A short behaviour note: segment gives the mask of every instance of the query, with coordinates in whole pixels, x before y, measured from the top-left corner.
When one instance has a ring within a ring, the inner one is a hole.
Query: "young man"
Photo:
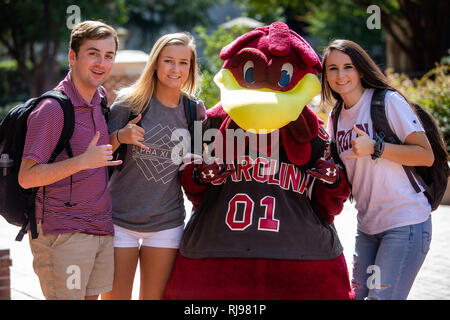
[[[50,99],[43,100],[30,115],[28,121],[28,128],[19,176],[19,183],[24,188],[40,187],[45,186],[45,192],[40,188],[36,197],[36,214],[39,235],[37,239],[30,239],[30,246],[34,257],[33,264],[34,269],[39,278],[42,290],[46,299],[97,299],[98,295],[111,290],[113,281],[113,228],[111,212],[111,200],[107,185],[108,178],[106,166],[121,164],[121,161],[112,161],[112,147],[109,143],[108,129],[101,110],[101,92],[97,89],[104,81],[112,68],[118,46],[117,34],[113,28],[103,23],[95,21],[85,21],[74,27],[71,34],[69,55],[70,71],[56,88],[63,91],[70,98],[75,114],[75,127],[70,143],[74,156],[70,159],[64,150],[52,164],[47,163],[58,141],[64,122],[63,112],[57,101]]]

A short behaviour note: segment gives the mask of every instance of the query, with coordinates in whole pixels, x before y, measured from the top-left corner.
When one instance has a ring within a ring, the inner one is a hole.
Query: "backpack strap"
[[[333,132],[335,140],[336,140],[337,129],[339,116],[341,112],[343,106],[343,102],[342,101],[338,101],[333,108],[331,113],[331,117],[333,125]]]
[[[330,116],[333,126],[333,130],[334,140],[336,141],[331,141],[330,147],[331,149],[331,154],[333,158],[343,169],[346,175],[345,165],[344,167],[344,165],[341,158],[340,158],[337,147],[337,131],[339,115],[340,115],[343,105],[343,101],[338,101],[333,108]]]
[[[27,228],[29,224],[29,226],[32,238],[32,239],[36,239],[38,236],[36,219],[35,212],[35,203],[34,203],[36,195],[38,188],[32,188],[31,193],[33,195],[28,198],[27,209],[28,207],[27,217],[26,221],[23,224],[21,228],[16,236],[15,241],[22,241],[23,238],[26,233],[27,235]]]
[[[397,144],[401,144],[401,142],[391,128],[388,121],[385,110],[385,96],[388,89],[375,89],[372,97],[371,106],[371,117],[375,131],[382,139],[388,142]]]
[[[194,123],[197,119],[197,103],[188,97],[184,95],[183,96],[183,104],[188,126],[188,129],[191,134],[193,134],[194,124]]]
[[[59,90],[52,90],[47,92],[38,99],[42,100],[44,98],[52,98],[58,101],[63,111],[64,115],[64,122],[63,129],[57,144],[50,158],[48,163],[53,163],[58,155],[65,149],[69,157],[72,158],[73,154],[70,144],[70,140],[73,134],[74,130],[75,117],[74,110],[72,104],[70,100],[65,93]]]
[[[387,89],[375,89],[372,97],[371,106],[371,117],[373,125],[375,132],[379,137],[387,142],[395,144],[403,144],[393,131],[388,121],[385,110],[385,96],[387,92]],[[416,193],[420,193],[422,191],[415,178],[414,171],[414,167],[407,166],[403,165],[403,168],[410,182]]]
[[[348,177],[347,171],[345,166],[342,160],[339,155],[337,145],[337,134],[338,120],[343,107],[343,101],[337,101],[335,105],[332,110],[330,117],[333,124],[333,130],[334,140],[336,141],[331,141],[330,146],[331,155],[334,160],[340,167],[340,168],[343,172],[350,186],[350,196],[349,198],[351,202],[353,201],[352,186]]]
[[[98,88],[99,90],[103,95],[103,97],[101,97],[101,103],[102,113],[104,117],[106,122],[108,123],[109,119],[110,111],[107,100],[106,91],[103,86],[99,86]]]
[[[197,119],[197,102],[191,99],[185,95],[183,95],[183,103],[185,114],[187,120],[188,130],[190,134],[191,140],[191,152],[193,152],[194,148],[194,124]]]

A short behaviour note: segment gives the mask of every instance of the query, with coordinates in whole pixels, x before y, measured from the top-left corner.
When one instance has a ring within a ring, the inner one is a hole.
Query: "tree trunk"
[[[384,7],[381,6],[381,22],[383,28],[394,40],[403,54],[407,57],[409,61],[407,70],[397,70],[395,71],[408,72],[412,71],[423,74],[434,67],[436,62],[438,62],[443,54],[444,36],[447,14],[450,9],[450,1],[446,0],[426,0],[418,2],[407,0],[398,0],[399,7],[396,12],[392,12],[392,8]],[[355,3],[365,9],[371,4],[370,1],[360,0],[355,0]]]
[[[49,4],[49,0],[43,0],[44,15],[43,22],[44,40],[43,61],[42,59],[43,67],[42,69],[43,73],[42,77],[43,83],[42,81],[43,87],[43,91],[50,89],[52,81],[52,72],[50,66],[50,53],[49,55],[50,47],[50,25]]]

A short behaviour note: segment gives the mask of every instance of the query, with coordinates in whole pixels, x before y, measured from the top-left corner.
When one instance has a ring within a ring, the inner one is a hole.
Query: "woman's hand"
[[[136,145],[140,147],[145,150],[149,150],[149,147],[142,143],[144,140],[145,130],[141,127],[136,124],[141,120],[142,115],[140,113],[137,117],[128,122],[126,126],[116,132],[116,140],[121,144],[131,144]]]
[[[355,155],[351,156],[348,156],[345,158],[349,160],[354,159],[366,156],[371,155],[374,153],[374,149],[375,141],[372,139],[370,137],[365,131],[361,130],[355,126],[354,124],[353,129],[357,134],[359,136],[355,139],[351,139],[352,149]]]
[[[385,143],[384,151],[381,155],[382,158],[387,159],[406,166],[431,166],[434,162],[434,155],[425,132],[413,132],[407,136],[403,144],[399,144]],[[355,126],[352,127],[358,135],[357,139],[352,139],[352,149],[355,155],[346,157],[349,160],[373,154],[374,150],[375,141],[370,138],[366,133]]]

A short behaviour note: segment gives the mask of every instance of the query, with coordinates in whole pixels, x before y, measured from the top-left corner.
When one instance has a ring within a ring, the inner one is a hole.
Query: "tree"
[[[57,55],[61,48],[61,42],[67,43],[70,33],[66,23],[68,17],[67,8],[74,2],[66,0],[43,0],[39,1],[33,0],[0,0],[0,44],[4,46],[8,55],[16,61],[18,70],[28,85],[31,96],[36,96],[40,94],[54,86],[54,75],[58,71]],[[79,0],[75,3],[80,9],[81,21],[91,19],[101,19],[107,23],[126,23],[126,16],[125,1]]]
[[[306,24],[303,20],[303,16],[309,11],[312,6],[321,4],[324,0],[310,0],[306,1],[302,0],[267,0],[263,1],[257,0],[235,0],[236,3],[243,11],[247,15],[266,24],[269,24],[275,21],[281,21],[286,23],[291,29],[300,34],[304,33],[304,28]]]
[[[354,4],[352,0],[342,0],[338,2],[330,1],[325,1],[319,5],[310,8],[304,19],[308,24],[307,30],[313,37],[317,38],[318,41],[314,47],[320,53],[333,39],[348,39],[356,42],[369,52],[372,57],[379,63],[384,62],[384,50],[382,50],[385,34],[379,29],[368,29],[366,23],[369,16],[366,11],[359,6]]]
[[[223,47],[239,37],[249,31],[247,27],[236,25],[228,29],[226,29],[220,26],[209,35],[205,27],[199,26],[195,28],[199,44],[204,47],[203,54],[203,58],[198,60],[202,76],[202,90],[199,96],[204,102],[206,107],[209,108],[215,105],[220,99],[220,93],[219,89],[213,80],[214,77],[221,68],[224,62],[219,57],[220,52]]]
[[[140,42],[136,45],[142,50],[149,51],[151,46],[160,35],[164,32],[173,32],[181,30],[189,31],[196,26],[206,25],[211,23],[207,12],[213,4],[222,3],[224,0],[152,0],[150,1],[138,1],[127,5],[129,16],[129,21],[127,25],[130,29],[137,27],[142,33],[140,36]]]
[[[282,12],[281,16],[291,28],[298,32],[293,25],[291,21],[306,22],[311,26],[310,31],[313,36],[322,37],[322,41],[327,41],[339,34],[367,46],[381,34],[367,29],[365,21],[361,22],[360,18],[369,15],[366,11],[369,6],[374,5],[380,7],[381,19],[381,31],[390,35],[408,57],[413,70],[424,72],[434,67],[434,63],[438,61],[445,53],[444,45],[446,40],[445,31],[449,29],[449,23],[448,14],[450,10],[450,2],[446,0],[347,0],[340,1],[328,0],[301,1],[275,0],[258,1],[254,0],[242,0],[241,5],[246,13],[253,17],[257,15],[262,17],[266,14],[271,18],[278,18],[273,14]]]
[[[449,28],[449,22],[448,15],[450,11],[450,2],[447,0],[400,0],[396,1],[390,0],[355,0],[353,1],[364,9],[371,5],[377,5],[380,7],[382,28],[392,37],[409,59],[414,70],[423,72],[424,73],[435,66],[435,63],[439,61],[444,54],[445,33]]]

